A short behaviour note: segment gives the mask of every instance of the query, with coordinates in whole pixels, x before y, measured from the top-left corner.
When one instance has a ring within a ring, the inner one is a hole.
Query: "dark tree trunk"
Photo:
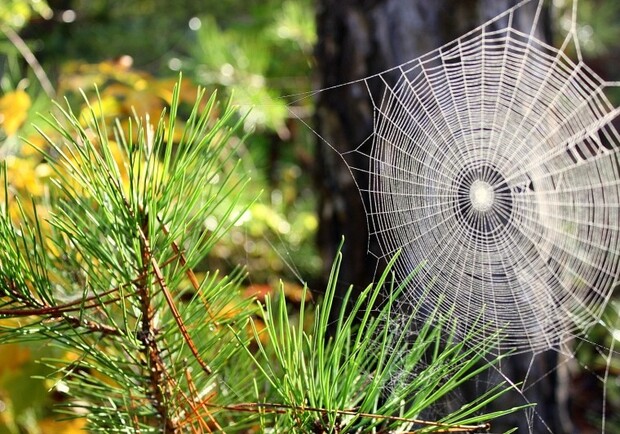
[[[316,54],[319,66],[321,88],[334,86],[366,77],[413,59],[448,42],[515,5],[516,0],[319,0],[317,18],[319,38]],[[363,204],[358,189],[368,187],[368,180],[358,176],[356,185],[341,157],[327,146],[320,144],[317,149],[318,174],[317,179],[320,191],[319,215],[320,221],[318,241],[322,256],[328,265],[333,257],[343,235],[345,239],[344,260],[340,277],[344,287],[350,284],[360,288],[371,282],[382,265],[369,253],[368,234]],[[532,367],[528,367],[532,355],[525,355],[504,360],[502,364],[503,371],[517,384],[529,370],[531,378],[543,378],[528,389],[526,395],[529,400],[537,403],[536,411],[540,417],[535,417],[532,425],[522,414],[494,423],[493,432],[502,432],[508,428],[517,426],[519,433],[570,432],[571,428],[566,416],[565,381],[562,369],[558,369],[558,356],[549,352],[536,358]],[[340,153],[353,149],[365,140],[372,131],[373,107],[369,104],[365,84],[361,82],[318,94],[317,106],[318,133]],[[515,14],[514,25],[529,33],[537,1]],[[516,393],[507,395],[490,410],[524,404],[523,397]],[[542,39],[550,39],[549,12],[545,11],[543,18],[543,34],[536,35]],[[464,399],[470,400],[484,390],[474,385],[463,390]],[[487,386],[499,380],[490,376],[475,384]],[[355,167],[363,167],[365,161],[354,161]]]

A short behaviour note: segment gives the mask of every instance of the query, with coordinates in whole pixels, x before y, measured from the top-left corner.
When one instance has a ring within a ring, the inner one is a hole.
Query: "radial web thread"
[[[583,62],[573,27],[559,50],[535,38],[538,15],[529,34],[513,28],[513,14],[528,0],[462,37],[423,56],[376,75],[345,85],[365,86],[374,111],[373,134],[356,149],[342,155],[354,176],[369,175],[368,188],[362,188],[370,233],[380,247],[377,256],[390,258],[400,250],[396,271],[401,280],[423,262],[402,301],[414,303],[424,294],[426,305],[456,317],[463,335],[481,323],[491,332],[502,331],[501,349],[536,352],[558,346],[566,339],[597,323],[619,277],[620,136],[611,122],[619,113],[604,92],[617,84],[604,81]],[[578,54],[575,62],[565,52],[571,47]],[[352,165],[361,155],[367,163],[364,167]]]

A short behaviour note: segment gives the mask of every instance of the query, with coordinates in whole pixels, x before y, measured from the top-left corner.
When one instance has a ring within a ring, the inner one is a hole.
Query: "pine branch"
[[[471,402],[435,421],[420,419],[418,415],[426,411],[462,384],[491,366],[482,359],[498,336],[484,337],[483,332],[456,339],[452,322],[434,313],[435,319],[413,327],[412,319],[417,317],[416,310],[403,319],[392,310],[396,299],[408,284],[408,280],[394,284],[391,272],[397,257],[393,258],[378,281],[353,297],[352,288],[347,292],[335,324],[328,325],[342,255],[338,252],[324,299],[314,312],[314,325],[310,331],[303,328],[306,306],[302,303],[298,325],[292,324],[282,297],[274,301],[268,298],[263,314],[270,346],[262,346],[255,328],[255,336],[260,349],[254,360],[274,393],[262,402],[242,403],[230,406],[229,410],[257,412],[263,416],[263,427],[274,426],[282,431],[355,433],[360,432],[404,432],[413,433],[436,432],[471,432],[488,431],[490,419],[517,411],[521,407],[490,414],[480,413],[488,402],[499,397],[509,389],[501,388],[490,390]],[[389,292],[389,298],[379,305],[379,294],[385,287]],[[328,326],[336,331],[328,334]]]
[[[152,300],[151,285],[148,279],[149,272],[153,258],[148,243],[148,225],[145,218],[141,218],[142,224],[139,230],[141,234],[142,273],[144,277],[137,283],[137,295],[140,302],[141,318],[141,326],[137,338],[142,344],[142,350],[145,356],[146,366],[144,367],[150,380],[150,398],[152,405],[157,410],[157,417],[167,433],[174,434],[181,432],[176,416],[172,413],[169,403],[175,385],[170,384],[170,380],[158,343],[158,331],[153,324],[154,310]]]
[[[154,274],[161,289],[167,304],[177,324],[182,335],[195,358],[207,375],[211,375],[213,371],[203,360],[198,352],[196,346],[190,336],[178,310],[167,286],[160,267],[156,259],[151,254],[147,236],[145,231],[149,228],[145,225],[139,230],[141,239],[146,256],[143,256],[143,260],[148,260],[152,268]],[[187,262],[182,254],[179,257],[182,265],[185,266]],[[175,243],[173,242],[172,246],[176,253],[181,253]],[[195,276],[190,271],[189,276]]]
[[[69,402],[65,411],[75,416],[76,407],[86,411],[90,429],[108,432],[122,425],[127,432],[203,432],[224,427],[204,402],[205,396],[218,405],[229,405],[233,396],[248,398],[251,384],[235,365],[239,379],[228,377],[232,358],[244,356],[238,344],[253,308],[237,295],[242,273],[225,276],[211,273],[200,283],[193,270],[244,211],[237,189],[243,186],[243,176],[223,171],[223,163],[233,160],[235,149],[227,144],[242,121],[226,106],[219,117],[214,117],[215,96],[202,103],[203,90],[199,92],[179,142],[174,133],[178,104],[178,86],[174,93],[169,117],[163,116],[155,128],[139,119],[124,132],[118,124],[112,144],[106,126],[93,110],[87,127],[68,110],[58,109],[63,119],[52,118],[44,135],[49,147],[40,151],[54,172],[50,218],[41,220],[35,203],[31,214],[5,193],[4,213],[0,218],[0,240],[7,248],[0,252],[0,278],[2,294],[0,317],[23,318],[17,327],[0,327],[0,341],[50,340],[79,356],[77,363],[51,359],[46,362],[69,388],[76,401]],[[189,280],[196,297],[177,308],[185,279]],[[208,216],[220,222],[214,230],[206,231],[203,225]],[[8,209],[17,207],[22,223],[12,221]],[[244,419],[227,412],[217,415],[227,421]],[[217,392],[235,384],[235,394]],[[191,376],[192,369],[202,375]]]

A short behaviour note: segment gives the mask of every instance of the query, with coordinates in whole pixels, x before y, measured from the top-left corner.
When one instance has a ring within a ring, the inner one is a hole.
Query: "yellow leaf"
[[[18,370],[22,365],[30,361],[31,355],[30,351],[27,347],[15,343],[11,344],[5,344],[0,347],[0,376],[8,372],[9,372]]]
[[[12,135],[16,133],[27,118],[29,109],[31,106],[31,102],[30,98],[26,92],[22,90],[16,90],[18,91],[9,92],[0,98],[0,125],[8,136]]]
[[[173,94],[172,90],[178,82],[178,78],[172,78],[168,79],[162,79],[155,82],[152,85],[153,92],[161,98],[168,104],[172,103]],[[179,90],[179,100],[185,103],[192,104],[196,99],[198,88],[189,80],[186,79],[181,82],[181,86]]]
[[[37,162],[31,158],[22,158],[15,156],[8,156],[5,161],[11,186],[22,192],[25,192],[33,196],[38,196],[42,194],[43,190],[43,185],[40,178],[38,178],[36,168]]]
[[[126,98],[123,104],[126,113],[132,113],[133,110],[139,117],[143,117],[148,114],[152,122],[157,121],[164,107],[164,102],[156,95],[147,90],[136,90],[127,93]]]
[[[84,105],[80,113],[79,118],[81,123],[86,126],[94,119],[100,119],[104,117],[112,119],[122,114],[122,107],[120,102],[113,97],[106,96],[101,98],[102,99],[92,101],[90,105]]]
[[[86,426],[86,419],[82,417],[69,420],[55,420],[50,418],[39,421],[39,427],[42,433],[51,434],[83,434]]]

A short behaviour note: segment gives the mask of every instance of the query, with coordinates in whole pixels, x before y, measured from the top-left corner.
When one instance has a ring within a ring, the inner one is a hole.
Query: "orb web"
[[[574,26],[559,49],[536,39],[537,16],[529,34],[513,27],[514,12],[531,0],[526,0],[488,23],[427,54],[379,74],[345,85],[365,88],[374,113],[372,135],[355,149],[341,154],[354,176],[368,176],[368,187],[359,187],[365,204],[370,234],[380,248],[374,254],[388,259],[400,252],[395,268],[399,278],[404,280],[420,263],[424,263],[402,298],[403,303],[417,303],[422,296],[429,312],[436,307],[458,319],[459,329],[464,335],[481,324],[491,333],[502,332],[498,349],[539,352],[559,345],[598,322],[619,277],[620,136],[611,122],[620,112],[609,100],[605,91],[618,84],[604,81],[582,61]],[[569,47],[576,49],[578,59],[573,60],[565,53]]]

